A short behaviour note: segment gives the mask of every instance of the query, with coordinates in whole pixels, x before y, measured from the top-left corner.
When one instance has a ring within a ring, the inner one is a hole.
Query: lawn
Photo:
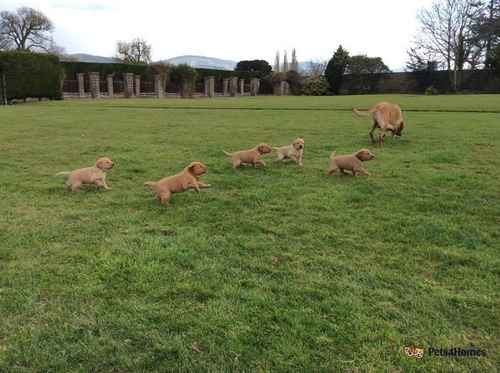
[[[267,97],[208,100],[155,99],[45,102],[0,108],[0,368],[2,372],[274,371],[307,372],[496,372],[500,362],[500,96],[434,96]],[[233,170],[222,151],[245,149],[264,141],[276,146],[288,144],[298,135],[306,138],[304,169],[266,157],[267,168]],[[368,144],[369,119],[354,118],[348,108],[365,108],[383,98],[400,103],[407,116],[407,130],[400,140],[387,139],[383,149]],[[142,183],[181,171],[191,160],[202,160],[209,168],[202,180],[212,185],[211,189],[174,195],[170,208],[159,205]],[[90,165],[100,156],[109,156],[117,163],[108,176],[111,192],[88,188],[72,194],[64,189],[64,181],[52,175],[58,172]],[[330,152],[347,153],[369,146],[377,158],[365,164],[370,177],[325,176]],[[452,358],[428,356],[427,348],[473,347],[486,351],[485,358]],[[423,359],[409,358],[402,352],[406,345],[427,349]]]

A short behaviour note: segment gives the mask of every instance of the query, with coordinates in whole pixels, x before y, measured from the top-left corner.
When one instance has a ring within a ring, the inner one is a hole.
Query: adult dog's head
[[[298,138],[294,140],[292,144],[295,150],[299,151],[303,149],[304,147],[304,139],[302,138]]]
[[[95,166],[101,170],[104,171],[108,171],[113,168],[114,164],[112,160],[111,159],[106,157],[102,157],[97,160]]]
[[[394,136],[395,135],[399,137],[401,137],[402,136],[402,132],[405,126],[405,125],[404,121],[402,121],[399,126],[394,132]]]
[[[187,171],[193,175],[194,176],[200,176],[206,173],[207,172],[207,168],[203,163],[196,161],[195,162],[191,162],[187,168]]]

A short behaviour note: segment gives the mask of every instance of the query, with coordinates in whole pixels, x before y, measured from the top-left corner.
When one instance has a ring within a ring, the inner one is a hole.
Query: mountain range
[[[176,65],[181,64],[187,64],[193,67],[198,68],[228,70],[234,70],[237,63],[236,61],[227,60],[216,58],[203,56],[189,55],[182,56],[179,56],[159,61],[160,62],[168,63]],[[68,54],[63,57],[62,60],[93,63],[116,63],[120,61],[115,58],[87,54],[77,53],[75,54]]]

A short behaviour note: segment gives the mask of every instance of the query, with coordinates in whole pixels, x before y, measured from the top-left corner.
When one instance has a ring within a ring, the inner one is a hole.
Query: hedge
[[[375,74],[349,74],[344,76],[341,92],[343,94],[376,94],[399,93],[424,93],[429,87],[433,87],[438,93],[449,93],[454,91],[452,80],[452,73],[445,71],[424,71],[420,72],[407,72]],[[466,93],[500,93],[500,78],[496,72],[492,70],[464,70],[462,73],[462,78],[459,84],[458,91]]]
[[[152,80],[155,73],[154,68],[155,64],[147,65],[140,65],[120,63],[89,63],[81,62],[63,61],[61,64],[65,72],[66,78],[69,79],[75,80],[77,73],[99,72],[100,74],[105,76],[113,73],[117,74],[132,73],[139,75],[145,79]],[[197,81],[203,81],[205,77],[213,76],[217,79],[227,78],[235,76],[239,78],[250,79],[258,75],[254,72],[247,72],[224,70],[220,70],[199,68],[195,68],[197,75]]]
[[[7,100],[33,98],[62,99],[62,70],[57,56],[49,54],[44,54],[16,51],[9,51],[7,52],[0,52],[0,71],[5,77],[6,85],[0,92],[7,91]]]

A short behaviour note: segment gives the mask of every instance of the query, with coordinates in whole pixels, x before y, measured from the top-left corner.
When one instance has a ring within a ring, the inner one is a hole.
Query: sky
[[[182,55],[200,55],[237,61],[247,59],[264,59],[273,64],[277,50],[287,50],[290,57],[292,48],[296,48],[298,61],[328,60],[340,43],[351,55],[362,54],[381,57],[391,69],[398,70],[405,66],[408,50],[418,29],[416,14],[419,9],[430,5],[433,0],[351,0],[347,1],[321,0],[294,1],[270,0],[241,1],[237,0],[165,0],[161,1],[145,0],[38,0],[0,0],[0,10],[13,10],[22,6],[28,6],[43,11],[55,24],[54,38],[57,44],[65,48],[67,53],[84,53],[110,57],[115,55],[117,40],[130,40],[136,37],[145,38],[153,47],[153,60],[160,60]]]

